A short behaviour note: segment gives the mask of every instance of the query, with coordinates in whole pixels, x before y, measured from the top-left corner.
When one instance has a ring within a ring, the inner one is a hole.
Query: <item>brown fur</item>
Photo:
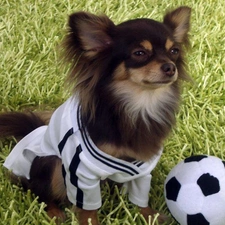
[[[12,112],[10,113],[5,113],[1,114],[0,121],[0,138],[3,137],[8,137],[13,136],[17,138],[18,139],[20,139],[28,134],[32,131],[40,126],[45,125],[45,121],[31,112],[26,113]]]
[[[64,55],[65,60],[71,62],[71,67],[68,82],[72,87],[74,95],[78,96],[81,109],[82,125],[86,128],[95,144],[104,152],[115,157],[129,161],[134,160],[148,161],[153,156],[157,154],[175,123],[175,115],[179,107],[180,95],[180,81],[189,79],[185,69],[184,54],[189,43],[188,34],[190,23],[190,7],[181,7],[166,14],[162,23],[148,19],[140,19],[132,20],[116,25],[105,15],[99,16],[83,12],[74,13],[69,18],[69,30],[63,43]],[[67,201],[65,187],[61,168],[62,162],[58,157],[54,156],[36,157],[33,162],[30,173],[31,180],[21,179],[23,185],[30,189],[48,204],[48,215],[65,218],[57,204]],[[48,121],[48,117],[42,115],[42,119],[32,113],[24,114],[18,113],[0,115],[0,137],[13,136],[20,138]],[[89,217],[93,225],[99,224],[96,210],[89,210],[78,209],[78,218],[81,225],[87,225]],[[149,207],[139,209],[146,219],[156,212]],[[165,217],[161,214],[158,219],[160,223],[165,221]]]

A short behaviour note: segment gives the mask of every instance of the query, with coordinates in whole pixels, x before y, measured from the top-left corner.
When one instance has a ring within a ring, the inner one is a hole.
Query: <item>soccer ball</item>
[[[225,225],[225,162],[218,158],[213,156],[202,155],[198,155],[187,158],[174,167],[166,178],[164,189],[165,197],[167,205],[173,217],[182,225]]]

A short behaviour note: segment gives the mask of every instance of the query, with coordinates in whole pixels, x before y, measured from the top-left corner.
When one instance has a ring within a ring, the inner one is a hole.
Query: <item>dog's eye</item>
[[[176,55],[179,53],[179,48],[172,48],[170,51],[171,54]]]
[[[135,49],[131,52],[131,56],[130,60],[133,60],[133,63],[143,63],[147,62],[147,61],[149,58],[151,54],[150,52],[142,48],[137,48]]]
[[[142,56],[146,55],[146,52],[142,50],[139,50],[132,53],[136,56]]]

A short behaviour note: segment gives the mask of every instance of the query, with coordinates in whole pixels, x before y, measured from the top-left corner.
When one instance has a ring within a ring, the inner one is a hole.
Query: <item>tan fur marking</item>
[[[140,208],[140,212],[144,217],[146,220],[147,222],[149,217],[150,216],[154,217],[152,218],[156,217],[156,215],[158,212],[154,210],[149,207],[143,207],[145,208],[139,207]],[[159,223],[160,224],[164,223],[166,221],[168,222],[169,217],[163,214],[159,214],[159,217],[158,215],[157,220]]]
[[[162,82],[162,83],[166,81],[170,83],[170,82],[174,82],[177,78],[177,73],[172,77],[165,76],[161,69],[160,69],[162,64],[156,61],[153,61],[151,62],[145,66],[140,68],[135,68],[129,69],[128,73],[129,73],[130,80],[139,85],[150,88],[154,89],[159,87],[160,86],[154,84],[157,82]],[[166,84],[162,84],[163,86]]]
[[[124,80],[128,78],[128,75],[125,67],[124,62],[120,64],[116,69],[114,73],[114,79],[117,80]]]
[[[54,172],[53,172],[51,184],[52,188],[52,195],[56,198],[54,199],[59,199],[61,201],[65,201],[66,199],[66,188],[64,182],[64,180],[62,174],[62,163],[60,159],[58,159],[56,163]]]
[[[65,212],[61,210],[57,204],[53,203],[48,203],[47,208],[47,213],[50,218],[56,217],[56,220],[55,221],[57,225],[58,225],[65,221],[66,217]]]
[[[88,224],[96,225],[100,225],[99,221],[98,220],[97,210],[86,210],[77,208],[78,216],[79,225],[90,225]],[[89,221],[90,219],[90,223]]]
[[[129,71],[130,79],[134,82],[140,85],[141,85],[143,80],[148,80],[149,82],[153,82],[160,79],[161,72],[160,69],[160,64],[155,61],[153,61],[151,62],[145,66],[140,68],[133,68],[129,69]]]
[[[149,41],[145,40],[140,43],[146,50],[152,51],[153,48],[151,43]]]
[[[117,158],[126,160],[130,158],[136,158],[134,159],[145,161],[146,159],[146,153],[143,157],[141,153],[139,152],[137,153],[128,148],[124,147],[120,147],[109,144],[105,143],[98,146],[99,149],[107,154]],[[152,153],[151,157],[153,155]]]
[[[168,38],[166,42],[165,47],[167,50],[168,51],[174,44],[175,43]]]

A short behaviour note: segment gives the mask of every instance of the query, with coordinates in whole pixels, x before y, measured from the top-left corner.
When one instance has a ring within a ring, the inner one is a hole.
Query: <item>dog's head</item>
[[[156,96],[168,94],[168,87],[177,86],[177,80],[187,78],[184,68],[184,62],[183,57],[184,49],[184,45],[188,45],[188,35],[191,9],[188,7],[180,7],[166,14],[162,23],[149,19],[135,19],[116,25],[107,16],[97,16],[84,12],[80,12],[72,14],[69,19],[69,33],[66,38],[64,44],[67,59],[73,62],[72,69],[70,75],[70,81],[74,81],[76,85],[75,91],[80,95],[81,100],[84,104],[84,108],[93,110],[94,106],[90,104],[87,99],[92,99],[92,103],[96,97],[107,95],[111,95],[110,91],[117,95],[127,95],[130,91],[130,95],[135,92],[136,94],[144,92],[152,93],[158,92]]]

